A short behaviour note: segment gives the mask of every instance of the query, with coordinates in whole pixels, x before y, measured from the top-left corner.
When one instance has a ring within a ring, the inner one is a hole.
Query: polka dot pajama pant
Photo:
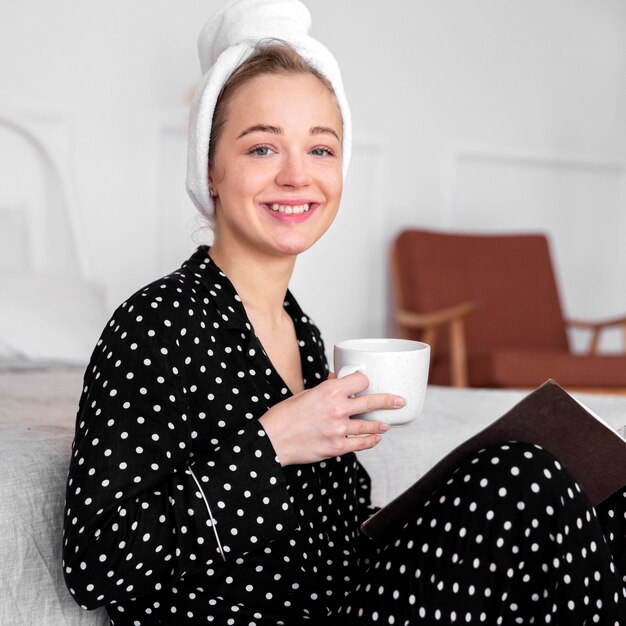
[[[431,497],[416,519],[405,525],[396,540],[383,548],[375,548],[358,585],[334,613],[336,623],[361,625],[382,624],[411,625],[434,624],[526,624],[571,626],[599,624],[605,626],[626,625],[626,603],[622,577],[626,574],[626,500],[620,491],[594,510],[585,493],[553,456],[537,446],[523,443],[508,443],[489,447],[470,456]]]

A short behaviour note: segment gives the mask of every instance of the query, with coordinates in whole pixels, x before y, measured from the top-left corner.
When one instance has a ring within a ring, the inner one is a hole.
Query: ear
[[[212,172],[209,169],[208,176],[208,183],[209,195],[213,198],[217,197],[217,193],[215,189]]]

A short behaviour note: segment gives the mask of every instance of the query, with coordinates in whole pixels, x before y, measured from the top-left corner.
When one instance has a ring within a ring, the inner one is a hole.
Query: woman
[[[359,535],[358,526],[369,515],[369,479],[352,452],[376,445],[388,426],[349,417],[370,409],[402,407],[403,399],[387,394],[352,397],[369,383],[361,373],[338,380],[328,373],[321,336],[287,289],[297,255],[315,243],[331,225],[338,209],[349,150],[349,116],[338,73],[328,52],[307,37],[308,13],[297,0],[240,1],[224,9],[205,28],[200,42],[214,56],[191,113],[189,187],[197,206],[215,222],[213,247],[201,246],[180,269],[136,292],[116,310],[98,342],[85,376],[68,483],[64,546],[64,573],[72,595],[87,609],[105,604],[113,624],[279,624],[322,623],[331,618],[350,623],[505,623],[548,623],[618,623],[624,592],[593,510],[575,483],[550,455],[530,445],[511,444],[477,452],[435,495],[420,517],[393,542],[380,551]],[[623,538],[623,516],[607,513],[605,523],[615,526],[613,545]],[[250,35],[249,27],[289,41],[291,45]]]

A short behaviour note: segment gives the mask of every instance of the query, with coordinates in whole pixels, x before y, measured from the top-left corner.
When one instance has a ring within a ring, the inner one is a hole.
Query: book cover
[[[392,535],[406,522],[415,518],[416,514],[436,489],[468,455],[489,445],[511,441],[517,441],[538,444],[554,455],[586,492],[594,507],[626,484],[626,441],[612,428],[568,393],[553,380],[549,380],[523,399],[505,414],[484,429],[455,448],[423,475],[409,488],[363,523],[360,528],[370,538],[384,542],[387,536]]]

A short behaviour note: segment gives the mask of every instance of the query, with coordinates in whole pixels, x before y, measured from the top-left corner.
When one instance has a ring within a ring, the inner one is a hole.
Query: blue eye
[[[248,152],[251,154],[259,156],[267,156],[274,151],[270,147],[266,146],[257,146],[253,148]]]
[[[334,154],[330,149],[324,148],[316,148],[311,151],[311,155],[312,154],[316,156],[334,156]]]

